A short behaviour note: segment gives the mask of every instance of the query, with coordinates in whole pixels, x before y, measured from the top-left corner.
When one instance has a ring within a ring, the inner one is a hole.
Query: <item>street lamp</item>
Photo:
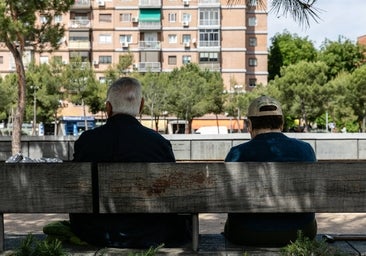
[[[32,86],[29,88],[33,89],[33,118],[32,135],[35,136],[36,134],[36,121],[37,123],[36,117],[37,113],[36,112],[36,94],[38,87],[36,86]]]

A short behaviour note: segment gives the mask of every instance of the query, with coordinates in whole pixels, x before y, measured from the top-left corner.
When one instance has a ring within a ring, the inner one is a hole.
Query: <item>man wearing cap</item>
[[[308,143],[292,138],[288,137],[282,133],[284,122],[282,110],[279,102],[276,100],[267,96],[262,96],[253,100],[248,109],[248,129],[251,136],[250,141],[231,148],[225,159],[225,162],[315,162],[316,158],[314,150]],[[315,213],[229,213],[225,225],[225,235],[229,241],[239,244],[262,246],[283,246],[296,239],[299,230],[301,230],[303,235],[312,239],[316,236],[317,228]]]

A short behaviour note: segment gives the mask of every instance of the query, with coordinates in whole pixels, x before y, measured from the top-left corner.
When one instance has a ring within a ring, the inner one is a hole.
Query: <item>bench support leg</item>
[[[4,225],[4,217],[3,213],[0,213],[0,251],[4,251],[5,250],[4,246],[6,245],[4,243],[5,239],[5,235],[4,230],[5,232]]]
[[[196,214],[192,214],[192,247],[193,251],[198,251],[199,235],[199,218],[198,213],[194,213]]]

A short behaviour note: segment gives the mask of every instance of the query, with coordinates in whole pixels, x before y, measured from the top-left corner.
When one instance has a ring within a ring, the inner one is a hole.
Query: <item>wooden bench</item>
[[[300,163],[225,163],[219,162],[145,163],[98,163],[100,164],[67,162],[61,163],[44,163],[0,164],[0,249],[4,249],[4,213],[168,213],[186,213],[193,214],[193,232],[192,249],[197,250],[199,243],[198,213],[254,212],[324,212],[334,213],[343,212],[366,212],[366,161],[334,162]]]

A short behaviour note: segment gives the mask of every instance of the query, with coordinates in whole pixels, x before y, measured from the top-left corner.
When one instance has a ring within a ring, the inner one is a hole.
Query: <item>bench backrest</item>
[[[65,162],[66,163],[18,164],[0,164],[0,212],[6,213],[27,212],[31,213],[92,212],[108,213],[139,212],[219,213],[234,212],[366,212],[366,162],[354,161],[349,162],[285,163],[218,163],[214,162],[176,163],[102,163],[98,164]]]

